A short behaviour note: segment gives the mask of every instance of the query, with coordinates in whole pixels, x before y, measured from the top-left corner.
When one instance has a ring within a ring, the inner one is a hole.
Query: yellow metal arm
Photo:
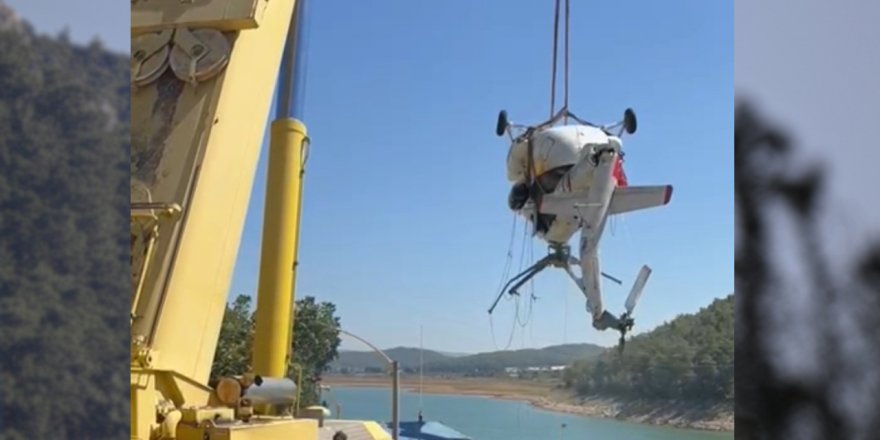
[[[255,319],[256,323],[253,358],[253,367],[256,374],[274,377],[286,377],[288,363],[291,353],[291,333],[293,314],[295,260],[298,246],[298,230],[300,214],[304,157],[307,139],[305,126],[299,121],[291,118],[279,118],[272,123],[269,157],[258,298]]]
[[[181,426],[191,426],[208,413],[185,410],[211,404],[211,391],[207,385],[223,315],[269,111],[294,6],[294,0],[206,0],[197,3],[160,0],[132,1],[132,134],[131,182],[132,220],[132,297],[131,438],[148,439],[172,436],[170,420],[180,419]],[[166,206],[180,206],[179,214],[166,221],[144,222],[145,211]],[[232,409],[216,407],[217,415]]]

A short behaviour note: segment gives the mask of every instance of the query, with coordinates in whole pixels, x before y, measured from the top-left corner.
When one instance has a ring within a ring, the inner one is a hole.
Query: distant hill
[[[577,362],[565,372],[565,383],[582,395],[611,395],[642,398],[685,399],[720,402],[731,402],[733,398],[734,346],[734,294],[725,298],[716,300],[696,313],[681,315],[647,333],[636,336],[626,344],[624,355],[620,356],[616,349],[610,349],[594,360]]]
[[[473,353],[465,353],[451,352],[439,351],[438,353],[442,354],[449,357],[462,357],[471,355]]]
[[[592,358],[603,352],[606,348],[593,344],[567,344],[535,349],[527,349],[481,353],[457,358],[446,358],[437,362],[425,365],[425,371],[433,373],[484,373],[489,374],[502,371],[508,367],[538,367],[564,365],[580,360]]]
[[[500,372],[509,367],[539,367],[569,364],[578,360],[593,358],[606,349],[595,344],[566,344],[536,349],[528,349],[490,352],[475,354],[446,354],[431,350],[424,350],[424,370],[426,374],[474,374],[487,375]],[[345,373],[369,371],[378,371],[385,368],[384,364],[375,353],[359,351],[341,351],[339,357],[331,366],[332,371]],[[404,370],[415,371],[419,370],[420,348],[397,347],[384,351],[388,356],[398,361]]]
[[[338,359],[331,364],[331,371],[341,371],[346,369],[356,372],[372,369],[383,369],[386,365],[375,352],[369,351],[340,351]],[[398,347],[384,350],[386,355],[400,363],[401,368],[408,369],[418,369],[420,360],[420,348]],[[438,361],[453,358],[438,352],[426,349],[423,353],[425,365]]]

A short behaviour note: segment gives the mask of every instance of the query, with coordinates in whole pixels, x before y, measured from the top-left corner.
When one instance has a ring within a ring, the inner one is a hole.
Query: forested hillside
[[[592,358],[603,352],[604,348],[593,344],[565,344],[535,349],[524,349],[488,352],[469,355],[459,355],[453,356],[430,350],[423,350],[424,374],[456,374],[476,376],[489,376],[501,373],[508,367],[524,368],[529,367],[543,367],[569,364],[577,360]],[[332,365],[333,371],[345,373],[366,371],[379,371],[385,368],[384,363],[373,352],[343,351]],[[388,356],[400,363],[402,369],[413,372],[418,371],[420,364],[420,352],[419,348],[396,347],[385,351]]]
[[[129,75],[127,56],[107,52],[97,43],[84,47],[73,46],[64,39],[36,35],[0,1],[0,238],[0,439],[107,439],[128,437],[128,394],[123,366],[128,361],[128,319],[125,312],[129,301],[128,237]]]
[[[681,399],[720,402],[733,400],[734,356],[734,294],[725,298],[716,300],[710,305],[694,314],[680,316],[648,333],[637,336],[627,342],[623,356],[615,349],[608,351],[595,360],[575,363],[564,375],[566,385],[581,395],[595,395],[640,398]]]
[[[512,367],[521,368],[559,366],[568,364],[577,360],[593,358],[602,352],[605,348],[594,344],[582,343],[584,344],[566,344],[546,347],[539,349],[526,349],[481,353],[464,357],[454,358],[447,358],[424,367],[427,372],[434,372],[489,375],[503,372],[505,368]]]

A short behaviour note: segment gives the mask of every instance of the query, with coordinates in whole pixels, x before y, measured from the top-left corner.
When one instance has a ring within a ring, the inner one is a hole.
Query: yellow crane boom
[[[285,73],[289,76],[295,53],[295,0],[132,0],[131,195],[132,294],[131,311],[131,439],[323,439],[316,420],[255,414],[249,393],[261,379],[223,379],[212,388],[208,383],[271,102],[285,45],[288,49]],[[265,384],[283,383],[291,343],[293,275],[299,219],[305,126],[284,112],[271,125],[270,157],[255,340],[254,373],[266,377]],[[376,439],[390,437],[374,422],[359,422],[357,428]]]

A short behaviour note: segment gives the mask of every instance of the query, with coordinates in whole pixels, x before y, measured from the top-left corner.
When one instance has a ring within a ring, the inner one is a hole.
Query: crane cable
[[[551,94],[550,99],[550,119],[555,115],[556,105],[556,89],[558,57],[558,48],[561,0],[555,0],[554,18],[552,63]],[[565,12],[563,72],[564,77],[563,92],[563,107],[559,110],[567,110],[569,103],[569,44],[570,0],[565,0]],[[533,280],[529,283],[530,291],[529,305],[525,322],[521,320],[519,313],[519,297],[515,298],[515,313],[513,325],[505,350],[510,347],[517,324],[523,328],[529,323],[531,317],[533,304],[535,300]],[[504,284],[504,279],[509,273],[512,258],[513,242],[516,226],[516,217],[514,214],[514,223],[511,233],[511,239],[507,253],[507,260],[503,272],[501,283]],[[524,234],[520,256],[520,270],[522,269],[527,237],[527,229],[524,224]],[[490,313],[489,319],[493,342],[497,349],[494,331],[494,324]],[[565,123],[569,122],[566,114]],[[531,150],[528,155],[531,160]],[[530,172],[533,167],[529,166]]]
[[[559,24],[561,0],[555,0],[553,40],[551,89],[550,105],[550,118],[555,117],[556,106],[556,89],[558,57]],[[569,38],[570,8],[570,0],[565,0],[565,10],[564,45],[563,72],[564,78],[563,101],[563,107],[559,110],[567,110],[569,103]],[[566,114],[565,122],[569,121]]]
[[[554,19],[553,51],[552,56],[551,101],[551,110],[550,118],[554,116],[555,109],[556,87],[558,56],[558,46],[559,20],[561,0],[556,0],[555,4]],[[562,110],[568,108],[569,98],[569,44],[570,0],[565,0],[564,59],[564,98]],[[517,303],[515,318],[515,322],[523,329],[527,326],[531,319],[534,303],[537,298],[534,293],[534,280],[529,280],[529,301],[526,318],[522,320],[519,314],[519,297],[515,298]],[[524,233],[520,259],[520,265],[519,269],[522,270],[524,256],[527,237]],[[533,242],[530,242],[530,260],[533,260]],[[567,123],[568,118],[566,114],[565,121]],[[530,151],[529,158],[533,157]]]
[[[551,91],[550,102],[551,100],[550,118],[554,118],[555,110],[556,86],[558,57],[559,16],[560,12],[561,0],[556,0],[554,14],[552,65]],[[559,110],[568,109],[569,99],[569,38],[570,8],[570,0],[565,0],[564,56],[564,74],[563,107]],[[537,298],[534,294],[534,280],[530,280],[529,285],[530,290],[529,301],[529,306],[525,321],[522,321],[517,310],[515,321],[523,328],[529,323],[532,313],[532,309],[534,302]],[[526,237],[524,237],[523,248],[521,252],[520,271],[522,268],[522,258],[525,252],[525,244]],[[531,243],[530,254],[530,259],[533,259],[533,243]],[[529,160],[533,157],[532,153],[530,150],[528,154]],[[530,163],[529,169],[530,173],[533,167]],[[565,124],[568,120],[567,114],[565,117]]]

